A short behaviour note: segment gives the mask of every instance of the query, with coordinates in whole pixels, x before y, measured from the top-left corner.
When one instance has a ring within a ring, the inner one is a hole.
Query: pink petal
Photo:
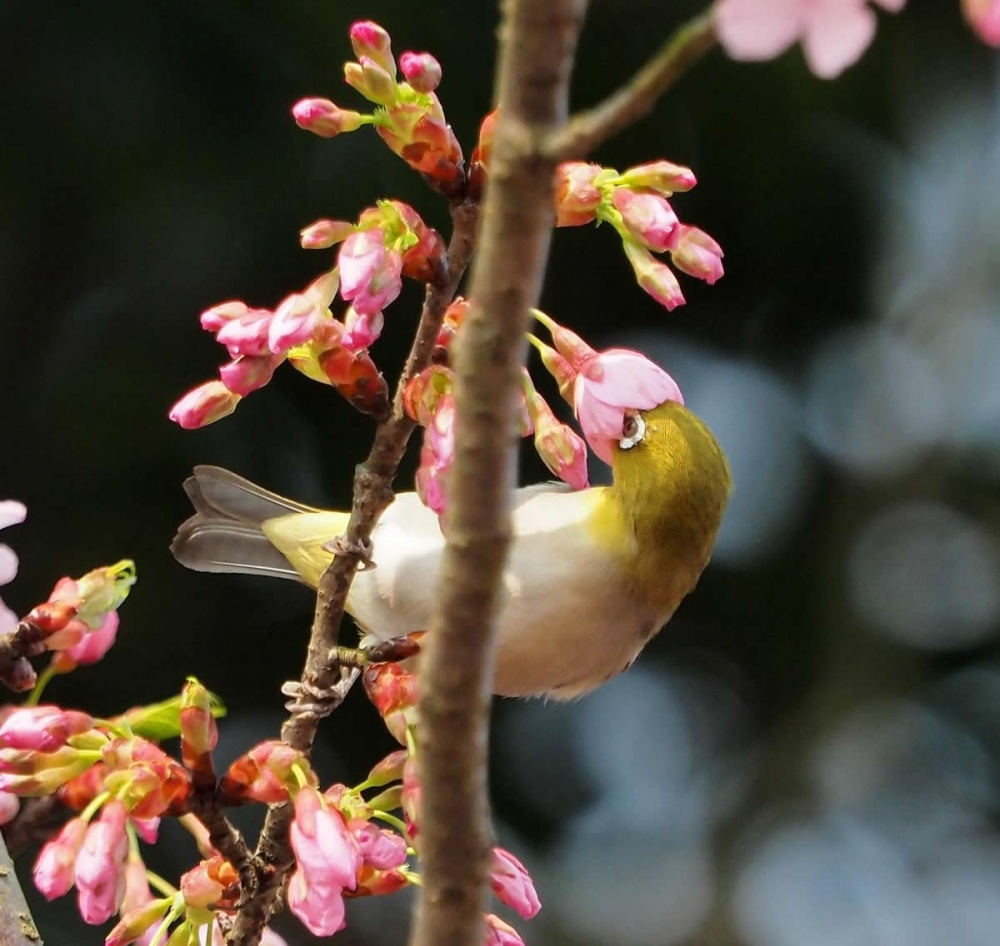
[[[801,34],[804,25],[801,12],[802,0],[720,0],[715,9],[715,23],[720,43],[732,58],[740,60],[765,60],[774,58],[786,50]]]
[[[4,585],[10,582],[16,577],[18,569],[18,557],[7,545],[0,545],[0,585]]]
[[[834,79],[846,68],[856,62],[873,39],[876,28],[876,17],[872,10],[858,0],[816,0],[809,14],[809,19],[802,41],[804,54],[811,71],[820,78]]]
[[[10,609],[0,599],[0,634],[5,633],[10,630],[12,630],[17,626],[19,619],[17,614]]]
[[[0,529],[23,522],[26,517],[26,507],[22,503],[12,500],[0,501]]]

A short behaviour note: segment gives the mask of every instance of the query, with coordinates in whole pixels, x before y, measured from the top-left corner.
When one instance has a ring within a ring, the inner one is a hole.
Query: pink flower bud
[[[20,800],[18,796],[9,792],[0,791],[0,825],[4,825],[10,823],[17,815],[20,809]]]
[[[124,804],[114,799],[105,805],[98,820],[87,828],[83,845],[76,860],[75,879],[78,890],[78,904],[82,918],[90,925],[104,924],[118,909],[124,896],[125,880],[123,869],[128,850],[128,843],[125,827],[127,816]]]
[[[201,774],[201,782],[214,784],[215,778],[211,757],[218,740],[218,730],[212,711],[212,702],[209,692],[197,680],[189,679],[182,690],[179,717],[182,757],[183,764],[192,774],[197,785]]]
[[[389,754],[372,768],[366,780],[369,785],[377,787],[396,781],[401,778],[404,764],[407,757],[407,750],[399,749]]]
[[[380,25],[372,21],[357,21],[350,28],[350,39],[355,55],[359,58],[366,57],[374,61],[393,77],[396,73],[396,66],[391,49],[391,39],[389,33]]]
[[[486,937],[484,941],[484,946],[525,946],[524,941],[514,929],[498,917],[492,914],[486,914],[484,918],[486,923]]]
[[[115,642],[119,624],[119,616],[117,611],[107,611],[100,627],[93,630],[87,630],[79,642],[58,650],[53,656],[52,661],[54,668],[62,673],[67,672],[78,666],[96,663],[108,652]]]
[[[370,57],[361,56],[357,63],[347,62],[344,67],[345,80],[368,100],[383,106],[392,106],[399,97],[399,88],[394,78],[395,68],[390,72]]]
[[[536,450],[546,465],[554,474],[577,490],[586,489],[589,485],[586,445],[576,432],[566,425],[558,422],[549,408],[542,423],[538,420],[533,420],[535,431],[534,441]]]
[[[327,219],[320,219],[311,224],[300,231],[300,243],[303,248],[310,249],[326,249],[341,242],[354,232],[355,228],[353,224],[343,221],[338,221]]]
[[[597,182],[604,169],[599,165],[582,162],[564,162],[556,168],[554,184],[554,196],[556,215],[556,226],[577,226],[592,222],[596,216],[596,211],[601,202],[602,196]]]
[[[693,172],[690,168],[662,160],[628,168],[618,179],[621,184],[632,189],[647,189],[655,191],[665,197],[669,197],[675,192],[685,192],[694,187],[697,182]]]
[[[268,343],[270,350],[275,354],[283,354],[289,349],[304,343],[312,338],[324,320],[328,315],[315,299],[306,294],[293,293],[284,299],[276,309],[269,328]]]
[[[0,728],[0,744],[10,748],[50,752],[65,744],[71,736],[83,733],[93,728],[95,720],[87,714],[50,705],[18,708],[7,716]]]
[[[671,257],[676,267],[691,276],[705,280],[710,285],[715,283],[724,273],[722,263],[723,251],[719,244],[711,237],[699,228],[679,223],[671,237],[670,246]]]
[[[500,901],[513,909],[524,919],[531,919],[540,911],[541,905],[532,880],[526,868],[514,855],[502,848],[494,847],[494,864],[490,879],[491,888]]]
[[[446,502],[445,481],[454,458],[454,403],[452,394],[448,393],[441,396],[425,430],[418,469],[416,475],[416,491],[425,505],[439,515],[443,514]]]
[[[404,865],[407,860],[407,844],[405,839],[395,832],[380,828],[370,821],[361,819],[352,819],[347,824],[348,829],[357,842],[365,866],[381,870],[389,870]]]
[[[1000,0],[963,0],[962,5],[964,14],[969,24],[983,42],[993,47],[1000,48]]]
[[[180,879],[180,889],[187,907],[207,908],[214,904],[222,905],[237,900],[239,893],[239,876],[234,867],[221,856],[216,855],[208,859],[201,861],[199,865],[185,873]]]
[[[168,417],[184,429],[195,429],[205,426],[233,413],[242,397],[233,393],[226,388],[222,381],[211,381],[203,384],[189,392],[172,407]]]
[[[358,313],[351,305],[344,314],[344,332],[340,340],[342,347],[352,352],[359,352],[366,349],[380,337],[384,326],[384,318],[381,311],[363,315]]]
[[[676,277],[667,265],[654,258],[645,247],[631,240],[624,240],[623,247],[636,275],[638,284],[645,292],[670,311],[684,303],[685,299]]]
[[[225,346],[233,358],[242,355],[257,356],[271,354],[267,340],[273,315],[269,310],[259,309],[252,309],[242,316],[229,321],[218,330],[216,340]]]
[[[441,66],[435,57],[429,53],[407,51],[400,56],[399,63],[400,69],[410,86],[417,91],[427,93],[432,92],[439,86],[442,76]]]
[[[294,104],[292,111],[293,117],[298,127],[324,138],[332,138],[339,134],[356,130],[362,123],[362,116],[356,111],[342,109],[329,100],[321,98],[305,98]]]
[[[238,300],[221,303],[206,310],[200,315],[200,324],[205,330],[216,333],[226,324],[231,321],[245,316],[250,310],[246,304]]]
[[[33,879],[36,887],[49,901],[64,895],[73,887],[76,860],[83,846],[88,829],[87,824],[79,818],[73,818],[64,825],[58,834],[41,848],[33,869]]]
[[[382,310],[398,296],[402,287],[401,273],[402,265],[400,253],[395,250],[386,250],[382,230],[374,229],[354,233],[342,244],[338,258],[341,297],[352,303],[359,314],[372,314]]]
[[[147,946],[157,937],[157,942],[166,946],[173,938],[168,939],[158,935],[163,921],[173,904],[173,898],[161,898],[155,899],[151,898],[137,907],[122,907],[120,920],[105,939],[104,946],[129,946],[133,944],[140,946]]]
[[[261,388],[270,382],[276,368],[284,359],[282,355],[265,355],[261,356],[240,356],[219,368],[219,372],[222,383],[231,393],[243,397]]]
[[[220,794],[226,804],[239,804],[251,800],[269,804],[288,801],[288,785],[295,783],[294,766],[312,775],[307,761],[302,754],[285,743],[273,739],[259,744],[233,762],[220,782]]]
[[[651,250],[658,252],[664,251],[669,247],[672,234],[678,223],[676,215],[667,200],[658,194],[646,192],[637,192],[625,187],[616,187],[612,194],[612,203],[621,214],[625,226],[633,237]]]

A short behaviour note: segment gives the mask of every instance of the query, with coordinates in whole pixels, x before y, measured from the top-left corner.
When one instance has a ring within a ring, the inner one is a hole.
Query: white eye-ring
[[[619,447],[624,450],[631,449],[642,441],[645,434],[646,428],[643,418],[637,414],[629,414],[625,416],[622,432],[623,436],[619,441]]]

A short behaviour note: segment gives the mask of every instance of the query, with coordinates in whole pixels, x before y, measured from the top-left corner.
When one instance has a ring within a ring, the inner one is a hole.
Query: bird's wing
[[[383,515],[373,533],[375,570],[361,572],[353,583],[348,606],[357,621],[372,635],[384,639],[427,628],[432,614],[444,542],[437,516],[423,505],[415,493],[399,494]],[[530,576],[514,575],[512,581],[519,586],[545,580],[544,559],[550,555],[558,556],[560,540],[553,537],[556,531],[570,529],[570,534],[589,509],[588,490],[578,494],[562,484],[542,483],[516,490],[513,514],[515,546],[535,547],[536,554],[524,562],[529,571],[540,564],[541,570]],[[541,536],[542,546],[535,545]]]

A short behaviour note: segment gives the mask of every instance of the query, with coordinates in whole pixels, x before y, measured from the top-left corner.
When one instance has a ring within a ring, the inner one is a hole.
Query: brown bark
[[[35,924],[18,880],[11,857],[2,839],[0,839],[0,946],[42,946],[42,939]]]
[[[553,223],[552,186],[555,160],[543,153],[543,142],[566,122],[570,73],[586,0],[508,0],[504,5],[497,95],[501,109],[490,166],[480,243],[469,295],[472,305],[459,337],[456,358],[456,442],[444,529],[447,542],[441,569],[438,611],[427,638],[422,662],[418,761],[422,782],[421,868],[423,883],[410,942],[415,946],[478,946],[484,938],[482,917],[491,858],[491,840],[485,779],[488,712],[491,689],[495,605],[511,534],[509,508],[515,477],[519,375],[525,356],[529,311],[539,297]]]

